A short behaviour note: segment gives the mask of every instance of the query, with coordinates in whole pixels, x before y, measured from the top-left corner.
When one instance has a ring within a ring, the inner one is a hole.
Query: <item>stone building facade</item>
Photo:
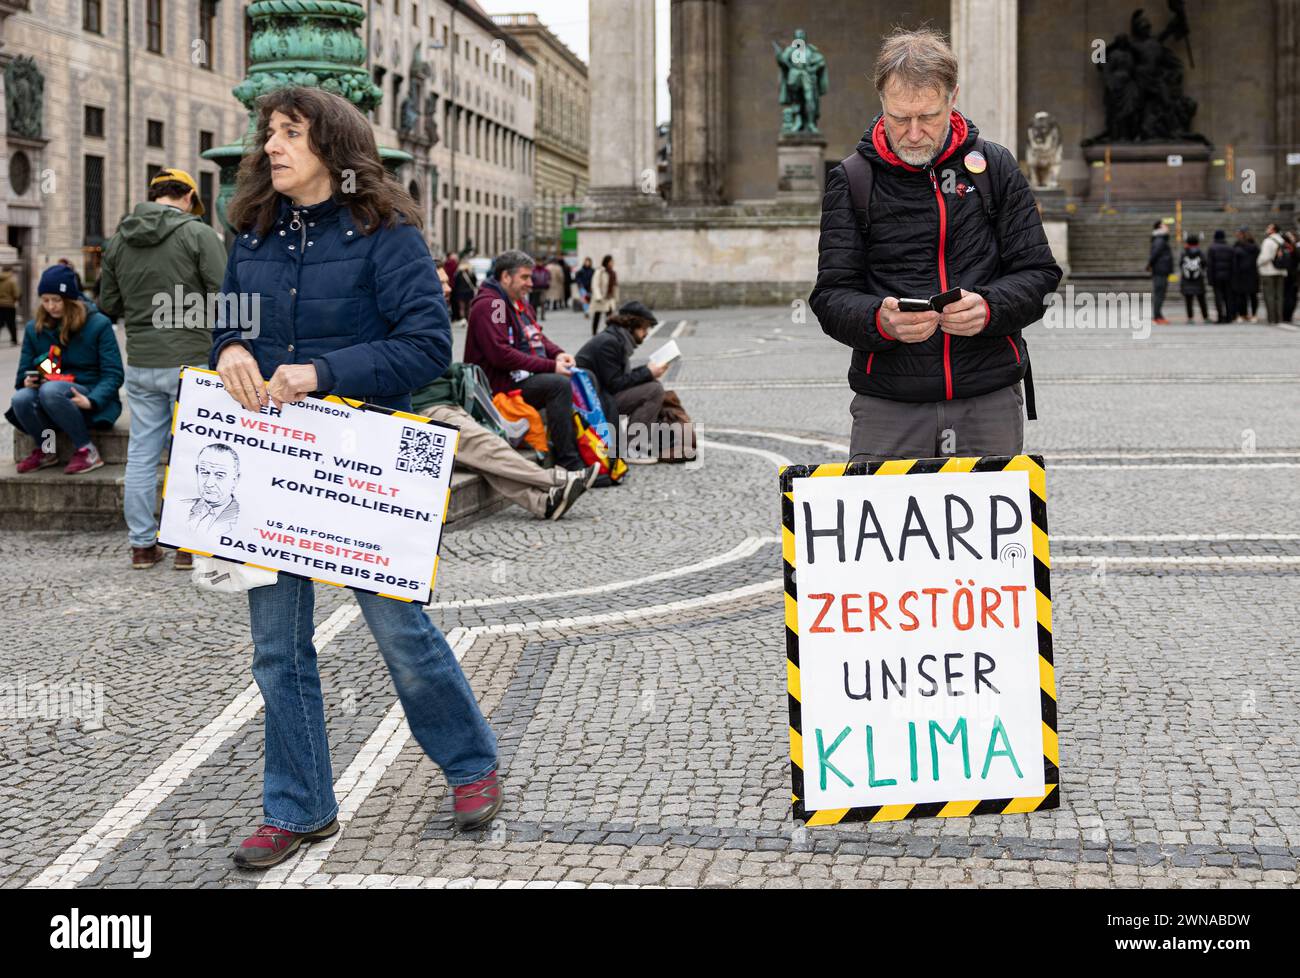
[[[242,7],[237,3],[162,3],[151,0],[27,0],[0,4],[0,54],[9,83],[4,134],[6,171],[0,180],[0,230],[4,243],[15,249],[24,288],[24,313],[32,313],[33,288],[42,268],[66,257],[89,282],[97,278],[99,247],[136,203],[146,198],[148,179],[162,167],[177,166],[193,173],[206,200],[216,200],[218,167],[201,159],[199,152],[243,131],[245,114],[229,92],[244,74]]]
[[[673,0],[673,73],[684,78],[674,97],[674,133],[696,132],[696,140],[675,139],[675,173],[717,170],[717,199],[735,202],[770,199],[781,113],[776,101],[777,73],[770,42],[786,43],[801,26],[827,59],[831,91],[823,102],[822,129],[828,140],[826,159],[836,161],[849,153],[880,108],[870,77],[881,37],[895,24],[911,27],[927,24],[952,36],[962,66],[958,105],[991,140],[1010,146],[1023,159],[1027,125],[1036,111],[1050,111],[1060,122],[1065,150],[1061,176],[1068,190],[1082,192],[1089,181],[1081,141],[1104,130],[1103,85],[1093,56],[1098,44],[1128,31],[1132,10],[1143,5],[1158,34],[1170,17],[1163,5],[1133,0],[913,0],[900,4],[830,3],[811,6],[789,0]],[[1168,42],[1184,62],[1185,92],[1199,103],[1194,125],[1220,151],[1233,144],[1238,165],[1255,170],[1263,196],[1296,192],[1300,167],[1286,165],[1286,154],[1300,149],[1300,3],[1296,0],[1235,0],[1231,3],[1188,4],[1189,42]],[[678,104],[693,119],[677,125]]]
[[[99,247],[136,203],[146,198],[148,180],[163,166],[177,166],[194,174],[214,226],[220,169],[200,153],[244,137],[247,115],[231,92],[247,72],[249,27],[245,12],[254,0],[0,0],[0,84],[8,88],[0,104],[0,263],[17,265],[23,286],[23,314],[31,315],[35,281],[44,267],[66,257],[91,284],[98,276]],[[470,0],[364,0],[370,71],[385,94],[373,120],[379,145],[404,149],[415,158],[397,173],[425,208],[426,238],[435,253],[470,242],[485,255],[528,240],[533,216],[535,78],[532,57]]]
[[[538,164],[535,131],[536,65],[532,55],[471,0],[369,0],[368,29],[369,70],[385,96],[373,119],[380,144],[404,149],[416,158],[398,174],[424,207],[429,241],[435,254],[470,249],[490,257],[509,247],[530,246],[535,233],[534,174]]]
[[[871,77],[881,38],[895,26],[930,26],[950,35],[961,66],[959,105],[989,139],[1008,146],[1024,159],[1027,125],[1036,111],[1048,110],[1060,121],[1065,148],[1061,176],[1066,195],[1079,201],[1089,188],[1090,165],[1080,142],[1104,129],[1103,87],[1092,52],[1128,28],[1137,0],[910,0],[899,3],[801,3],[794,0],[671,0],[672,189],[666,202],[641,192],[634,150],[641,133],[627,133],[622,152],[606,158],[593,143],[591,187],[581,226],[585,250],[614,254],[627,288],[666,304],[785,302],[805,297],[815,276],[819,205],[777,199],[781,110],[773,42],[786,46],[800,27],[828,61],[829,92],[821,103],[822,172],[850,153],[880,108]],[[1232,3],[1188,5],[1193,68],[1183,42],[1175,44],[1185,64],[1185,93],[1199,102],[1194,126],[1212,142],[1218,158],[1232,145],[1236,176],[1251,171],[1255,194],[1285,212],[1300,194],[1300,166],[1287,163],[1287,154],[1300,152],[1300,0],[1236,0]],[[653,79],[652,0],[590,0],[592,102],[653,138],[653,124],[640,123],[646,79]],[[1169,18],[1163,4],[1145,4],[1158,34]]]
[[[536,62],[536,95],[535,250],[549,254],[561,254],[566,208],[576,208],[586,194],[588,183],[588,148],[590,136],[590,111],[587,65],[550,31],[535,14],[504,14],[492,18],[500,27],[519,41]]]

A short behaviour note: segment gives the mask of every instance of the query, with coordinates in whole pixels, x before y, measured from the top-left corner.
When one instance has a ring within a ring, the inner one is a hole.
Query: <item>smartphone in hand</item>
[[[958,287],[939,294],[934,296],[929,300],[930,308],[937,312],[942,312],[945,306],[960,299],[963,291]]]

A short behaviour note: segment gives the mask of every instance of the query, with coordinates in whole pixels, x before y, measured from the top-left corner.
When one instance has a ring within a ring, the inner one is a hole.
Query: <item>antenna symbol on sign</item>
[[[1019,543],[1012,543],[1003,547],[999,555],[999,560],[1003,563],[1007,563],[1014,567],[1017,560],[1022,560],[1026,559],[1027,555],[1025,548]]]

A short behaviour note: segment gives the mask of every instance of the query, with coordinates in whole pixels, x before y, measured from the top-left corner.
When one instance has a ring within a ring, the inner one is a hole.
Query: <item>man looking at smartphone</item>
[[[850,158],[830,172],[823,201],[817,282],[809,301],[825,333],[854,350],[848,377],[853,392],[850,455],[853,461],[964,455],[1016,454],[1022,450],[1027,352],[1020,330],[1042,317],[1045,297],[1056,289],[1062,274],[1050,251],[1034,199],[1011,151],[980,138],[975,124],[956,111],[958,63],[943,36],[931,30],[899,31],[886,38],[876,62],[875,83],[883,108]]]

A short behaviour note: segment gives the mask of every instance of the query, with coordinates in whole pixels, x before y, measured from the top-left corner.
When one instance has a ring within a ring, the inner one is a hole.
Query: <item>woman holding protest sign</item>
[[[450,324],[436,269],[422,237],[418,207],[381,165],[371,126],[352,103],[319,89],[294,87],[270,92],[258,101],[258,147],[244,157],[228,216],[238,233],[221,292],[260,297],[260,316],[252,324],[219,320],[210,359],[229,394],[247,411],[304,399],[309,393],[331,393],[409,411],[409,393],[442,375],[451,358]],[[301,845],[338,832],[337,811],[313,632],[313,583],[281,572],[275,584],[249,590],[254,673],[266,704],[264,823],[233,855],[238,866],[261,869],[281,862]],[[443,634],[417,605],[355,589],[354,594],[392,676],[413,735],[453,787],[456,824],[465,830],[487,824],[501,807],[496,741]]]

